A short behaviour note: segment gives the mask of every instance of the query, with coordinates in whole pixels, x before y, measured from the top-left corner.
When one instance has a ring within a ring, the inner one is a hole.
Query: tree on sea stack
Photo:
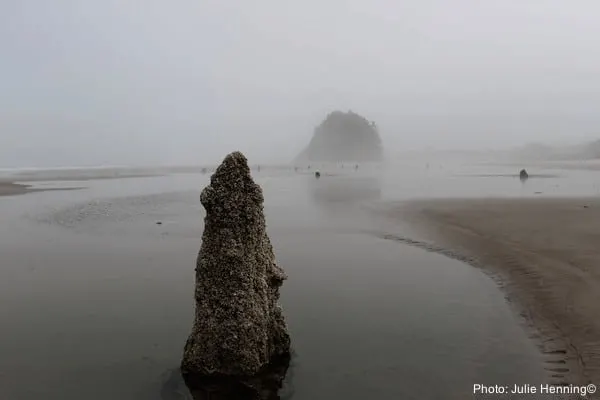
[[[235,386],[249,390],[261,399],[259,393],[280,388],[289,363],[290,339],[279,301],[279,289],[286,278],[285,273],[276,263],[272,246],[267,234],[263,205],[264,200],[262,190],[252,179],[246,157],[240,151],[228,154],[212,176],[210,184],[201,192],[200,201],[206,211],[205,224],[201,248],[197,257],[195,294],[196,306],[193,328],[184,348],[181,370],[185,380],[193,394],[207,383],[221,382],[229,390]]]

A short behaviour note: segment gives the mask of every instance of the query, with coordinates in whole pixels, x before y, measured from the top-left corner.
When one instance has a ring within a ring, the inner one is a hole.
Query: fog
[[[215,162],[232,149],[243,150],[250,159],[262,162],[288,162],[308,143],[314,127],[333,109],[352,110],[378,122],[385,145],[393,151],[426,147],[474,149],[517,145],[532,141],[584,140],[598,135],[600,90],[600,27],[598,20],[600,5],[596,0],[511,0],[495,1],[463,0],[361,1],[355,0],[253,1],[179,0],[77,1],[3,0],[0,4],[0,167],[117,164],[177,164]]]

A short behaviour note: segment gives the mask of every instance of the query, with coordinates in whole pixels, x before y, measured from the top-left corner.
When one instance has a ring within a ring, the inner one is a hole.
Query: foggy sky
[[[600,136],[600,23],[600,3],[596,0],[512,0],[492,1],[470,0],[306,0],[302,1],[150,0],[0,0],[0,167],[114,164],[181,164],[219,161],[229,150],[244,150],[253,162],[287,162],[308,143],[314,127],[333,109],[352,110],[378,122],[385,145],[395,149],[434,146],[440,148],[478,148],[517,145],[530,141],[579,140]]]

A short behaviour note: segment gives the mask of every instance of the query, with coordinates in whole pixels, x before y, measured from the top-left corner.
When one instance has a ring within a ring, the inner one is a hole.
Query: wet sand
[[[6,172],[0,174],[0,196],[8,196],[21,195],[35,192],[69,190],[77,190],[85,187],[66,187],[73,182],[87,182],[91,181],[133,178],[146,178],[162,176],[172,173],[177,173],[179,170],[175,168],[164,168],[160,169],[140,168],[135,169],[129,168],[116,167],[114,168],[94,168],[60,169],[18,170]],[[51,183],[54,182],[60,182],[64,186],[54,187],[35,187],[41,183]]]
[[[100,180],[113,179],[137,178],[152,177],[165,175],[168,173],[155,173],[147,172],[133,173],[125,172],[118,170],[98,171],[52,171],[54,170],[44,171],[22,172],[10,174],[7,178],[0,182],[8,183],[15,182],[38,182],[59,181],[63,182]]]
[[[34,188],[30,185],[21,184],[12,182],[0,181],[0,196],[8,196],[21,195],[34,192],[46,191],[65,190],[75,190],[79,188]]]
[[[0,250],[2,257],[0,281],[0,399],[180,400],[177,383],[169,381],[181,358],[182,347],[192,324],[194,269],[201,238],[203,211],[197,197],[209,178],[209,174],[90,181],[87,190],[68,192],[55,191],[1,199]],[[537,383],[550,381],[541,356],[491,278],[462,262],[373,235],[377,223],[359,211],[361,202],[378,202],[384,194],[370,180],[329,177],[317,181],[310,176],[264,172],[255,177],[265,192],[268,228],[279,263],[290,277],[283,287],[281,298],[296,352],[282,398],[297,400],[326,398],[357,399],[472,398],[472,383],[494,384]],[[414,179],[407,174],[399,187],[403,189]],[[452,179],[443,189],[457,185]],[[474,178],[465,178],[465,184],[471,185]]]
[[[22,194],[29,192],[29,186],[20,184],[16,184],[11,182],[0,182],[0,196],[6,196]]]
[[[456,257],[485,268],[495,276],[510,300],[516,300],[517,308],[540,336],[539,341],[544,352],[559,357],[549,369],[553,376],[570,383],[600,383],[600,270],[600,198],[523,198],[518,199],[464,199],[413,201],[390,208],[388,216],[392,215],[409,221],[425,239],[451,251]]]
[[[588,170],[595,171],[600,170],[600,161],[596,159],[582,160],[537,160],[539,161],[523,159],[524,160],[516,160],[505,162],[485,162],[478,164],[482,166],[499,166],[512,167],[515,169],[519,169],[524,167],[542,169],[567,170]]]

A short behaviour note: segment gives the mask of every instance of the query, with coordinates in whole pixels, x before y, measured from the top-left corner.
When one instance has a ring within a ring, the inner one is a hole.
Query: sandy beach
[[[7,181],[0,181],[0,197],[5,196],[10,196],[21,195],[29,193],[47,191],[77,190],[80,188],[34,188],[30,185],[18,183]]]
[[[30,185],[20,184],[12,182],[4,182],[0,181],[0,196],[9,196],[26,194],[32,192],[40,191],[45,190],[43,189],[32,189]],[[46,190],[56,190],[58,189],[44,189]]]
[[[600,251],[600,200],[596,198],[523,198],[519,199],[461,199],[414,201],[393,207],[392,213],[409,221],[426,240],[456,252],[456,256],[479,266],[490,272],[504,288],[508,298],[537,334],[542,351],[552,357],[554,366],[546,368],[558,378],[563,378],[568,383],[596,383],[600,381]]]
[[[542,160],[534,161],[526,159],[521,159],[517,160],[513,160],[504,162],[491,162],[485,161],[478,164],[488,166],[492,165],[509,167],[513,167],[516,169],[525,167],[529,169],[530,168],[549,170],[547,169],[556,170],[588,170],[595,171],[600,170],[600,163],[597,159],[583,160]]]
[[[10,182],[0,182],[0,196],[6,196],[22,194],[28,193],[30,189],[27,185],[17,184]]]
[[[144,178],[92,180],[85,182],[86,190],[42,192],[1,198],[0,251],[3,263],[0,273],[0,399],[61,399],[180,400],[181,381],[173,373],[181,361],[182,349],[193,322],[194,269],[203,230],[203,209],[199,202],[199,190],[209,182],[210,174],[184,174]],[[471,397],[473,382],[511,385],[554,381],[544,369],[545,361],[493,281],[480,270],[444,256],[382,238],[364,231],[379,224],[361,211],[363,202],[387,202],[386,189],[367,177],[328,176],[318,181],[308,174],[263,170],[255,176],[263,188],[268,226],[278,261],[289,276],[281,297],[296,354],[281,397],[296,400],[327,398],[359,399],[454,398]],[[445,192],[461,180],[464,187],[490,178],[454,178],[447,184],[431,185]],[[390,181],[402,189],[419,187],[411,175],[395,175]]]
[[[34,184],[42,182],[82,182],[113,179],[138,178],[143,178],[154,177],[179,172],[180,170],[173,168],[172,171],[168,169],[130,168],[78,168],[76,169],[47,169],[15,171],[7,174],[6,176],[0,176],[0,196],[11,196],[43,191],[70,190],[81,189],[70,187],[42,188],[34,187]],[[182,173],[192,172],[192,168],[185,170],[181,167]]]

